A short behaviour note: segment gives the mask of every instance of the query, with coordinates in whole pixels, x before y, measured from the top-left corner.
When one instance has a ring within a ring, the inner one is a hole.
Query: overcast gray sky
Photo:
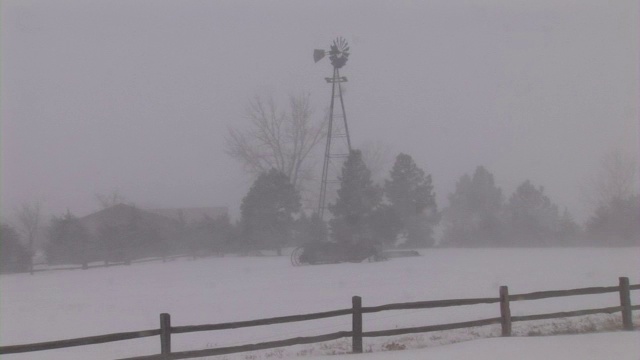
[[[313,48],[326,48],[337,35],[350,41],[352,54],[342,73],[349,78],[345,101],[353,143],[382,141],[396,153],[407,152],[433,177],[440,209],[460,176],[483,164],[491,171],[507,196],[526,178],[541,186],[558,205],[565,206],[581,221],[588,215],[580,187],[594,173],[603,154],[614,149],[638,155],[638,2],[633,0],[439,1],[281,1],[179,1],[3,0],[1,21],[2,211],[5,216],[22,203],[41,198],[48,213],[59,214],[69,209],[80,217],[98,208],[93,194],[117,191],[141,206],[176,207],[228,205],[235,213],[252,180],[223,151],[227,126],[242,126],[245,103],[255,94],[273,94],[284,102],[288,94],[310,91],[318,116],[328,106],[330,88],[323,79],[332,73],[328,61],[313,64]]]

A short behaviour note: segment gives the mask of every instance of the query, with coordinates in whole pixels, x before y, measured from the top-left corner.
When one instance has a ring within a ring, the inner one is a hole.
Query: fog
[[[318,118],[329,105],[331,87],[323,79],[332,73],[328,61],[313,63],[312,49],[327,48],[336,35],[345,37],[351,46],[351,57],[341,73],[347,77],[345,102],[353,144],[381,141],[394,153],[409,153],[433,177],[439,208],[444,207],[460,176],[482,165],[491,171],[506,195],[527,179],[543,187],[550,198],[582,222],[591,210],[584,200],[584,184],[597,170],[600,158],[611,149],[638,155],[638,5],[636,1],[424,1],[142,1],[3,0],[1,10],[2,216],[9,216],[19,205],[39,198],[48,214],[61,214],[68,209],[81,217],[99,208],[94,195],[118,191],[134,203],[147,207],[229,206],[234,215],[254,179],[223,151],[228,127],[245,127],[244,108],[254,95],[271,95],[286,105],[288,95],[308,91]]]

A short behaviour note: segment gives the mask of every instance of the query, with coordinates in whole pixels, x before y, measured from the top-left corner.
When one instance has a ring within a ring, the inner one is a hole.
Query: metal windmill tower
[[[328,185],[337,184],[338,180],[337,174],[339,173],[341,165],[348,156],[351,150],[351,145],[344,103],[341,83],[346,82],[347,78],[340,75],[340,69],[346,64],[349,54],[349,47],[347,42],[343,37],[338,37],[333,42],[328,51],[316,49],[313,54],[315,63],[328,55],[333,67],[333,77],[325,79],[332,87],[326,143],[322,177],[319,197],[318,214],[322,220],[326,206]],[[339,106],[336,105],[336,100],[339,100]]]

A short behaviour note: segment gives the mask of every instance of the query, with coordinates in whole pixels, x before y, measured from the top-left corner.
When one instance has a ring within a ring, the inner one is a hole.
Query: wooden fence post
[[[624,330],[633,330],[634,328],[632,318],[632,313],[630,296],[629,279],[628,277],[619,277],[619,284],[620,300],[622,308],[622,314],[623,326]]]
[[[362,328],[362,301],[361,297],[357,296],[352,296],[352,333],[353,331],[352,340],[352,353],[363,353]]]
[[[512,329],[511,322],[511,315],[509,301],[509,294],[507,286],[501,286],[499,291],[500,305],[501,318],[502,336],[506,337],[511,336]]]
[[[160,316],[160,325],[161,355],[167,355],[171,353],[171,327],[170,314],[166,313],[162,313]]]

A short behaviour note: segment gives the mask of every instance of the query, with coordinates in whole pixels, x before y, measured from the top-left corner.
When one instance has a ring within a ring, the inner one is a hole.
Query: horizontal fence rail
[[[619,292],[619,286],[612,286],[610,287],[595,287],[583,288],[567,290],[562,290],[544,291],[513,295],[509,295],[509,301],[536,300],[550,298],[584,295],[602,294],[606,293]]]
[[[510,295],[507,286],[501,286],[498,298],[474,298],[397,303],[375,306],[363,307],[361,298],[357,296],[352,297],[352,308],[306,314],[276,317],[236,322],[181,326],[171,326],[170,314],[160,314],[160,329],[118,333],[64,340],[18,345],[0,346],[0,354],[22,353],[120,341],[155,336],[160,336],[160,354],[132,357],[121,360],[168,359],[182,359],[229,354],[330,341],[348,337],[352,337],[352,351],[357,354],[363,351],[363,338],[392,336],[475,327],[496,324],[501,324],[502,336],[511,336],[511,323],[516,322],[541,320],[600,314],[622,313],[622,321],[624,330],[633,330],[632,311],[640,310],[640,305],[631,305],[630,291],[640,290],[640,284],[629,285],[629,278],[620,277],[618,286],[581,288],[577,289],[544,291]],[[352,315],[352,331],[342,331],[321,335],[295,338],[251,344],[198,350],[171,352],[171,335],[204,331],[224,330],[330,318],[345,315]],[[454,323],[374,331],[363,331],[362,314],[385,311],[438,308],[499,303],[500,317]],[[511,316],[510,301],[536,300],[561,297],[610,293],[619,292],[620,300],[619,306],[519,316]]]
[[[362,307],[362,313],[371,313],[392,310],[403,310],[418,309],[437,308],[469,305],[497,303],[501,300],[498,298],[473,298],[469,299],[460,299],[444,300],[426,301],[403,303],[397,303],[378,306],[370,307]]]
[[[616,307],[612,307],[571,311],[561,312],[542,314],[522,316],[512,316],[511,319],[512,322],[523,321],[528,321],[561,318],[581,316],[597,314],[611,314],[624,311],[622,306],[618,306]]]
[[[363,332],[363,337],[372,337],[391,336],[420,333],[466,328],[489,325],[501,323],[501,318],[494,318],[464,322],[452,323],[447,324],[418,327],[396,329],[376,331]]]
[[[342,309],[344,310],[339,310],[316,313],[278,317],[255,320],[237,322],[213,324],[171,327],[171,333],[184,333],[204,331],[220,330],[241,328],[248,327],[268,325],[286,323],[304,321],[327,318],[352,314],[352,309]]]
[[[4,346],[0,347],[0,354],[20,353],[47,350],[80,346],[105,343],[154,336],[160,335],[160,329],[155,329],[153,330],[149,330],[130,332],[117,333],[79,338],[64,340],[52,341],[21,345]]]

